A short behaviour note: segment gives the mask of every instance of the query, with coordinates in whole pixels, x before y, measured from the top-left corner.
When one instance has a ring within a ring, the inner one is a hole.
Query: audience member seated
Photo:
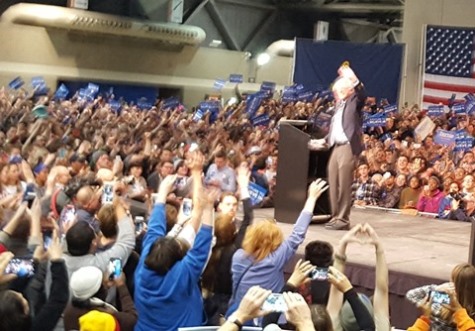
[[[396,208],[400,199],[402,189],[396,185],[395,180],[395,172],[389,171],[383,175],[384,181],[379,191],[378,206],[386,208]]]
[[[352,198],[354,205],[362,206],[369,205],[376,205],[377,203],[379,192],[379,186],[369,176],[369,168],[368,164],[364,162],[360,162],[358,169],[358,177],[354,182],[352,186]]]
[[[438,213],[440,202],[443,199],[444,195],[440,188],[440,182],[439,178],[435,176],[431,176],[428,181],[428,184],[424,186],[424,187],[417,203],[417,210],[421,212],[432,213]]]
[[[420,181],[417,176],[412,176],[409,180],[409,186],[405,188],[401,191],[401,196],[399,202],[399,209],[415,209],[421,192]]]
[[[205,182],[207,184],[219,188],[223,192],[229,192],[236,193],[236,181],[234,171],[232,168],[227,165],[227,155],[223,150],[215,154],[213,162],[209,167],[206,173]]]

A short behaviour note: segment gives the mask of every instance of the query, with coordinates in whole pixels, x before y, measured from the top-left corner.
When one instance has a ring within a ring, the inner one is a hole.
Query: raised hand
[[[7,266],[10,261],[14,256],[14,254],[10,252],[5,252],[1,254],[0,255],[0,284],[4,284],[9,282],[13,280],[17,277],[15,274],[9,274],[5,275],[5,270]]]
[[[340,243],[345,244],[347,244],[351,242],[355,242],[360,244],[364,244],[365,242],[362,237],[363,232],[363,225],[361,224],[357,224],[354,226],[341,238]]]
[[[340,292],[344,293],[351,289],[353,287],[351,283],[346,276],[346,275],[341,272],[335,268],[331,266],[329,268],[328,277],[328,281],[337,288]]]
[[[323,192],[325,192],[328,188],[327,182],[322,179],[318,179],[316,180],[310,184],[308,191],[308,196],[315,199],[315,200],[319,198]]]
[[[54,230],[51,244],[49,247],[47,252],[49,257],[50,261],[57,261],[62,259],[63,253],[63,248],[59,239],[58,232],[57,230]]]
[[[263,316],[269,312],[262,311],[261,308],[264,303],[266,299],[271,293],[271,291],[262,288],[258,286],[252,286],[248,291],[243,298],[237,310],[232,316],[242,322],[247,321],[254,318]]]
[[[187,159],[185,163],[192,173],[193,172],[198,172],[201,174],[203,167],[204,161],[205,159],[202,153],[198,150],[189,154],[189,158]]]
[[[299,293],[286,292],[282,294],[287,305],[288,310],[284,313],[287,320],[296,326],[297,330],[309,330],[307,331],[315,330],[312,322],[311,313],[310,309],[303,297]]]
[[[237,169],[237,181],[239,185],[239,187],[243,188],[244,187],[248,188],[247,187],[249,184],[251,172],[250,171],[247,162],[242,162],[238,168]]]
[[[316,267],[311,264],[310,261],[304,261],[300,258],[294,269],[294,270],[287,283],[288,283],[295,287],[298,287],[305,282],[310,280],[309,276],[310,274]]]
[[[367,223],[366,223],[362,226],[362,230],[367,236],[365,242],[369,244],[374,245],[376,249],[380,248],[381,242],[380,244],[380,240],[377,234],[373,228]]]

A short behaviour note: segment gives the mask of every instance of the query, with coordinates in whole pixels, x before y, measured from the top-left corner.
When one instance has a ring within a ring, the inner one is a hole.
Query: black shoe
[[[331,221],[325,225],[325,229],[332,230],[349,230],[350,228],[350,224],[346,222],[344,222],[340,220],[333,220],[335,221]]]

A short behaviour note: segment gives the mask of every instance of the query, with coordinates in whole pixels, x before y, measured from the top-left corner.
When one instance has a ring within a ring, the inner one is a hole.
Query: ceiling
[[[323,20],[330,23],[329,39],[362,42],[398,42],[397,33],[390,33],[401,29],[405,0],[374,0],[370,1],[346,0],[184,0],[183,9],[183,23],[201,27],[206,31],[207,37],[202,46],[206,46],[257,53],[263,50],[272,42],[281,39],[291,39],[295,37],[313,38],[315,22]],[[167,20],[167,11],[170,0],[93,0],[89,0],[89,10],[123,16],[162,22]],[[21,2],[66,6],[67,0],[24,1],[4,0],[0,2],[0,14],[12,5]]]

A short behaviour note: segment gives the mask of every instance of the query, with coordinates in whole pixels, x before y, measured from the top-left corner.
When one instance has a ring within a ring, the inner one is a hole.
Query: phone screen
[[[68,205],[63,208],[63,209],[60,215],[59,224],[59,225],[60,232],[63,236],[76,220],[76,214],[75,207],[72,205]]]
[[[52,232],[50,231],[47,231],[43,232],[43,246],[46,251],[50,246],[52,242],[53,238],[52,236]]]
[[[19,277],[30,277],[34,275],[34,272],[33,259],[17,258],[12,258],[6,267],[5,272],[7,274],[14,274],[18,276]]]
[[[313,280],[320,280],[325,281],[323,280],[328,280],[328,268],[315,268],[311,273],[310,278]]]
[[[432,303],[443,304],[450,304],[450,297],[447,293],[436,291],[432,291],[431,294],[431,299]]]
[[[191,217],[193,207],[192,202],[192,200],[188,198],[184,198],[186,199],[183,199],[183,203],[182,208],[184,216],[189,217]]]
[[[105,182],[103,186],[102,200],[102,204],[109,204],[113,203],[114,195],[113,186],[114,188],[114,183],[112,182]]]
[[[136,216],[134,220],[135,226],[136,235],[138,235],[143,232],[145,225],[145,221],[143,216]]]
[[[288,310],[288,308],[282,294],[280,293],[271,293],[267,298],[261,308],[264,311],[280,312],[284,312]]]
[[[109,262],[108,270],[109,274],[109,280],[112,280],[117,278],[120,277],[120,276],[122,272],[122,262],[120,258],[111,258]]]

